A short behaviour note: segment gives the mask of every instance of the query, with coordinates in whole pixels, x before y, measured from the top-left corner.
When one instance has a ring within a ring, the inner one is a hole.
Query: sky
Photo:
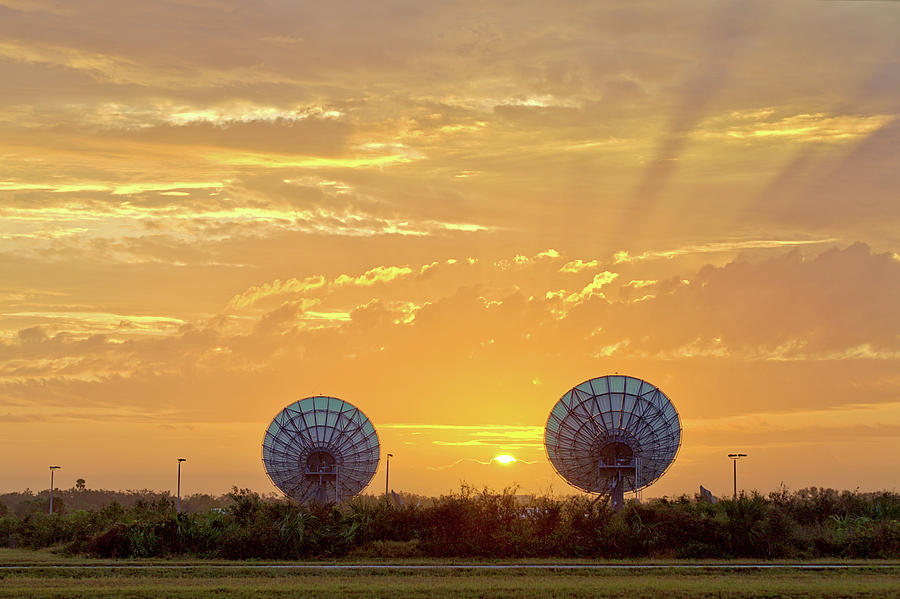
[[[767,492],[779,488],[899,489],[900,420],[900,5],[892,2],[567,2],[192,0],[126,3],[103,0],[0,0],[0,490],[44,489],[53,463],[59,488],[84,477],[89,488],[174,490],[177,458],[183,456],[182,492],[222,493],[234,486],[275,492],[262,467],[260,444],[268,423],[288,403],[314,394],[339,397],[362,409],[378,430],[382,453],[391,452],[390,485],[396,490],[436,496],[469,485],[558,495],[574,492],[549,464],[542,442],[549,410],[565,392],[586,379],[619,372],[661,387],[679,412],[684,432],[678,458],[644,496],[695,494],[701,484],[722,496],[732,491],[731,451],[749,454],[738,465],[739,487]],[[384,489],[384,458],[367,492]],[[501,453],[520,460],[504,466],[491,459]]]

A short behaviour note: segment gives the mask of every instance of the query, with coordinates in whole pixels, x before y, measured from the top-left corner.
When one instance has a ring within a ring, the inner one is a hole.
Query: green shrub
[[[681,558],[900,558],[900,495],[891,492],[865,493],[812,488],[791,493],[785,487],[764,497],[756,493],[712,504],[683,497],[629,503],[622,511],[613,512],[606,501],[584,496],[562,498],[521,496],[512,488],[497,492],[464,486],[457,492],[413,505],[396,505],[378,497],[358,497],[341,506],[303,505],[263,497],[246,489],[233,488],[220,505],[204,512],[176,514],[169,494],[141,495],[127,507],[115,501],[97,508],[72,510],[51,516],[37,508],[44,497],[19,493],[14,515],[0,516],[0,544],[34,548],[56,546],[71,552],[107,557],[155,557],[184,555],[233,559],[317,559],[353,555],[377,557],[588,557],[611,558],[646,557]]]
[[[117,523],[92,538],[87,543],[86,551],[92,555],[105,558],[117,558],[130,557],[133,555],[132,550],[131,537],[127,525],[121,523]]]

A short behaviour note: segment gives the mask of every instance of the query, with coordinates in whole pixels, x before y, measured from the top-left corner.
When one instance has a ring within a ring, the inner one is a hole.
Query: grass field
[[[308,570],[285,568],[260,569],[246,562],[202,562],[127,561],[109,562],[58,557],[46,552],[0,550],[0,597],[75,597],[92,598],[119,597],[381,597],[390,598],[625,597],[900,597],[900,563],[886,568],[863,562],[850,569],[724,569],[713,567],[681,569],[664,564],[658,569],[624,570],[557,569],[548,568],[508,570],[454,569],[449,570],[415,569]]]

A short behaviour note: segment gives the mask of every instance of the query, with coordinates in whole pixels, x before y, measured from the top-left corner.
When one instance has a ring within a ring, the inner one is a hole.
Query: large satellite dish
[[[264,436],[262,448],[262,458],[268,477],[284,494],[300,502],[339,503],[357,494],[367,486],[376,472],[380,455],[380,444],[374,426],[360,410],[351,404],[335,397],[315,396],[299,400],[287,406],[273,419]]]
[[[545,429],[545,449],[553,467],[568,483],[584,491],[609,495],[612,508],[622,508],[625,490],[637,493],[657,480],[674,461],[681,443],[681,425],[678,413],[667,396],[654,385],[635,377],[619,375],[609,375],[588,380],[567,391],[551,410]]]

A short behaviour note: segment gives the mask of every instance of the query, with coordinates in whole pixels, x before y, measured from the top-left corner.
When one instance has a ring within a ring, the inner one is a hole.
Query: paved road
[[[41,569],[195,569],[202,568],[228,569],[341,570],[504,570],[527,569],[562,570],[641,570],[664,569],[775,569],[820,570],[843,569],[900,569],[900,564],[806,564],[801,564],[158,564],[135,564],[131,565],[115,564],[104,565],[100,564],[77,565],[55,564],[0,565],[0,570]]]

